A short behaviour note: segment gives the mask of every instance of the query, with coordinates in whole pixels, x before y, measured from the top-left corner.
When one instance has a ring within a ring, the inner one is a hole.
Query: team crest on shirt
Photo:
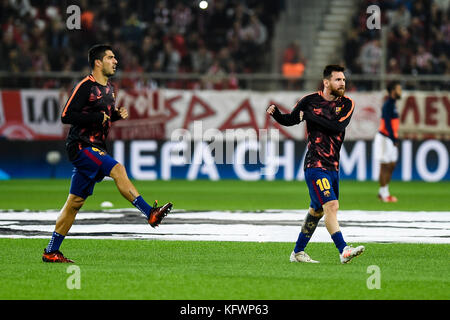
[[[329,197],[330,197],[330,191],[326,190],[324,193],[324,196]]]
[[[98,153],[103,156],[105,155],[105,152],[104,152],[97,148],[93,147],[92,146],[92,150]]]
[[[343,105],[340,106],[335,108],[335,112],[337,116],[341,111],[343,107]]]

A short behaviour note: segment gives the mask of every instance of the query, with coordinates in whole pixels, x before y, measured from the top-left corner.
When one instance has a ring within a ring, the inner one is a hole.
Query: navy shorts
[[[339,196],[339,172],[326,170],[319,168],[307,168],[305,171],[305,180],[307,184],[309,191],[311,202],[310,206],[316,211],[322,208],[323,204],[329,201],[334,200],[338,200]]]
[[[93,190],[96,183],[102,181],[105,176],[109,176],[112,169],[118,162],[115,160],[105,152],[95,147],[89,147],[82,149],[78,152],[77,157],[72,163],[74,166],[71,182],[70,193],[85,199],[93,193]]]

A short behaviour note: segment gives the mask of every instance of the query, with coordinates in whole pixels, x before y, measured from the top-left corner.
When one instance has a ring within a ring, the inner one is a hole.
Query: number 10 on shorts
[[[318,179],[316,180],[316,184],[319,186],[320,190],[320,191],[329,190],[330,188],[330,184],[327,178],[321,178],[323,179]]]

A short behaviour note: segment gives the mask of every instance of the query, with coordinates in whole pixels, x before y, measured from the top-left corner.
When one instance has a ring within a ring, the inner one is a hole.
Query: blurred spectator
[[[401,70],[402,71],[398,63],[397,59],[392,57],[392,58],[389,59],[387,67],[387,70],[386,70],[388,74],[401,74]]]
[[[428,74],[432,73],[432,63],[433,57],[430,52],[427,51],[424,47],[425,46],[420,45],[416,56],[416,60],[417,66],[419,70],[419,73],[424,74]]]
[[[179,53],[174,49],[171,42],[169,41],[164,43],[164,51],[160,52],[157,60],[154,66],[154,70],[157,72],[173,73],[177,73],[178,71],[181,58]]]
[[[207,72],[211,66],[213,61],[213,56],[211,52],[207,50],[207,48],[203,45],[201,45],[198,49],[198,50],[192,52],[191,55],[192,70],[194,73],[198,73],[203,74]]]
[[[294,41],[286,48],[283,54],[282,67],[282,74],[288,79],[287,84],[288,89],[298,89],[297,86],[301,83],[297,80],[302,77],[305,69],[305,59],[301,51],[300,45],[298,41]]]
[[[389,11],[388,14],[389,20],[389,24],[390,28],[397,27],[407,27],[410,25],[411,19],[411,14],[410,12],[405,5],[401,5],[399,9],[393,11]]]
[[[202,79],[203,88],[206,89],[222,89],[223,82],[226,82],[226,77],[227,75],[225,69],[221,67],[220,63],[218,59],[214,59],[212,64],[210,68],[208,70],[206,74]]]
[[[366,74],[376,74],[380,72],[380,67],[382,52],[379,40],[375,39],[370,41],[363,45],[360,52],[358,59],[362,72]]]
[[[347,40],[345,44],[344,51],[344,59],[347,71],[351,72],[352,73],[360,73],[360,68],[355,58],[355,53],[359,52],[360,42],[359,36],[358,29],[354,28],[349,31],[349,32],[347,36]]]
[[[153,38],[149,35],[148,35],[143,38],[142,45],[141,49],[136,51],[139,56],[139,62],[144,72],[152,72],[153,70],[153,65],[156,61],[158,57],[158,50],[156,46],[156,44]]]
[[[250,17],[250,21],[248,25],[244,30],[244,32],[248,34],[249,38],[258,46],[261,46],[266,42],[267,38],[267,31],[266,27],[262,24],[257,15],[253,14]]]
[[[184,35],[188,29],[193,19],[191,11],[191,9],[186,6],[183,2],[178,2],[172,12],[172,16],[173,26],[175,27],[176,31],[177,32]]]
[[[282,72],[284,76],[291,77],[302,77],[305,67],[304,59],[297,44],[293,43],[288,47],[284,53],[283,58]]]

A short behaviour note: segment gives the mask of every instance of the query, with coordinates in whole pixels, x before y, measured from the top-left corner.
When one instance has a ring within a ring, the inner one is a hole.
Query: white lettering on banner
[[[156,157],[152,155],[142,155],[142,152],[152,152],[157,151],[157,145],[156,141],[132,141],[130,147],[131,173],[134,178],[138,180],[157,180],[157,170],[144,170],[142,167],[144,166],[151,167],[156,165]]]
[[[201,174],[207,175],[210,179],[215,181],[220,179],[220,177],[216,166],[214,162],[214,159],[208,146],[205,142],[198,142],[195,146],[193,158],[192,163],[188,170],[187,179],[190,180],[196,180],[200,171]]]
[[[266,178],[266,180],[270,181],[275,179],[275,176],[278,171],[280,166],[284,167],[284,180],[290,181],[294,179],[294,168],[295,160],[294,153],[294,142],[291,140],[287,140],[283,143],[284,149],[284,156],[280,156],[278,149],[278,144],[271,141],[267,144],[267,149],[268,151],[266,159],[267,164],[262,171]]]
[[[23,115],[23,122],[37,134],[42,135],[54,136],[56,138],[62,137],[63,133],[63,128],[60,119],[60,94],[58,90],[21,90],[21,104]]]
[[[309,151],[307,150],[309,149],[305,148],[298,170],[296,177],[296,180],[299,181],[303,181],[305,180],[304,169],[304,164],[307,152]]]
[[[124,142],[122,141],[115,141],[113,147],[114,151],[114,155],[113,158],[118,162],[123,165],[125,165],[125,157],[124,146]]]
[[[253,154],[257,154],[259,147],[257,140],[245,140],[238,143],[235,152],[235,157],[233,165],[234,170],[239,179],[243,180],[252,181],[260,180],[261,176],[259,169],[251,171],[246,170],[245,166],[246,160],[245,162],[246,155],[248,151],[254,151]]]
[[[174,166],[183,166],[189,163],[191,158],[190,157],[186,158],[186,152],[188,148],[187,142],[183,141],[177,142],[173,142],[169,141],[164,143],[161,149],[161,157],[160,161],[161,169],[161,178],[164,180],[170,180],[172,175],[171,168]],[[180,152],[182,153],[180,156]]]
[[[376,148],[375,143],[372,143],[371,153],[372,155],[372,179],[373,181],[377,181],[379,180],[380,164],[376,154]]]
[[[238,141],[233,152],[232,167],[226,169],[215,162],[210,146],[205,142],[200,141],[191,146],[191,142],[183,141],[167,141],[162,144],[160,158],[155,157],[159,154],[157,141],[134,141],[130,143],[130,161],[127,165],[135,179],[144,180],[154,180],[160,178],[164,180],[170,180],[173,176],[172,167],[179,167],[176,177],[192,180],[198,179],[200,174],[205,175],[211,180],[220,180],[222,174],[229,176],[231,169],[239,180],[257,181],[262,179],[273,180],[277,178],[277,173],[280,168],[284,169],[282,178],[279,174],[278,178],[288,181],[293,180],[295,168],[298,164],[298,170],[295,176],[296,181],[304,181],[304,162],[307,148],[304,149],[300,163],[296,162],[295,142],[291,140],[284,140],[282,147],[282,154],[274,153],[270,151],[277,143],[270,141],[265,145],[257,140],[248,140]],[[401,181],[412,181],[413,173],[419,175],[414,178],[419,178],[429,182],[440,181],[446,178],[450,161],[447,146],[438,140],[429,140],[418,145],[418,150],[414,153],[412,141],[406,140],[401,143]],[[341,176],[348,177],[356,173],[356,179],[365,182],[370,164],[367,160],[366,147],[366,141],[360,140],[353,144],[352,151],[348,153],[343,145],[341,152]],[[114,158],[125,165],[126,152],[124,141],[115,141],[114,146]],[[259,156],[257,163],[250,163],[250,154]],[[263,148],[267,148],[265,152],[261,152]],[[372,162],[372,172],[373,166],[376,162]]]
[[[425,142],[421,145],[417,151],[416,158],[417,171],[422,179],[429,182],[434,182],[442,180],[445,176],[447,172],[449,163],[449,157],[448,152],[445,146],[440,142],[436,140],[430,140]],[[427,165],[427,161],[426,159],[430,151],[435,151],[437,154],[437,169],[433,172],[429,172]]]
[[[411,181],[412,179],[412,158],[413,160],[412,151],[412,141],[408,140],[404,140],[401,144],[402,144],[401,150],[402,150],[401,154],[402,162],[402,180],[405,181]]]
[[[367,161],[366,156],[366,147],[364,141],[357,141],[354,145],[351,155],[349,157],[344,146],[342,146],[340,153],[340,166],[343,171],[349,176],[353,171],[355,166],[357,167],[357,180],[362,181],[366,180],[366,174],[367,170],[366,165]]]

